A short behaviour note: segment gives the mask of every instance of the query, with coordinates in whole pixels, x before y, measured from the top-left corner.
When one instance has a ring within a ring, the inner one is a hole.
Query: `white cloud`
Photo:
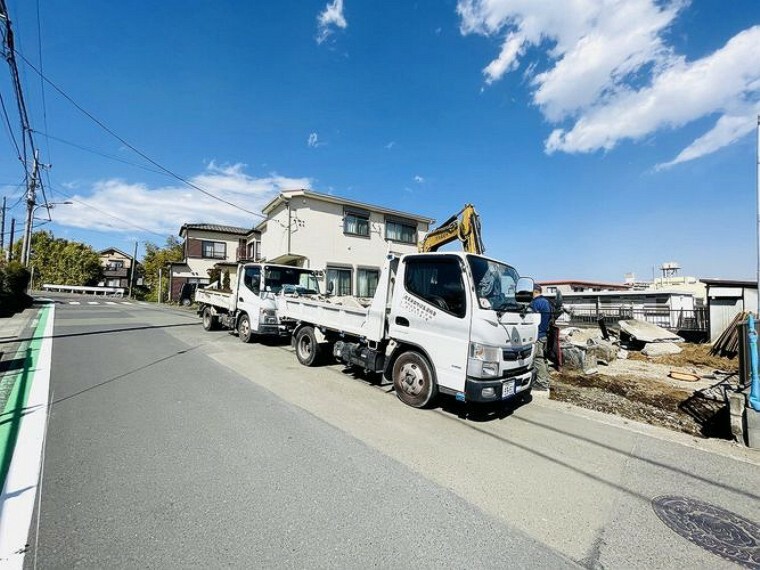
[[[152,188],[145,184],[114,179],[96,182],[92,187],[92,193],[72,195],[75,204],[58,207],[53,214],[54,221],[60,225],[101,231],[134,232],[136,226],[155,232],[175,236],[183,223],[211,223],[244,227],[252,227],[260,222],[262,218],[221,202],[185,185],[175,185]],[[300,188],[310,188],[311,180],[307,178],[290,178],[274,174],[261,178],[255,178],[245,173],[245,166],[241,164],[218,166],[212,162],[205,171],[190,179],[192,183],[225,200],[253,212],[260,212],[261,208],[282,190]],[[131,224],[107,216],[104,211]]]
[[[385,148],[389,150],[393,148],[395,146],[396,142],[395,141],[391,141],[385,145]]]
[[[343,0],[334,0],[326,5],[323,11],[319,14],[317,19],[318,25],[318,30],[316,40],[319,45],[323,42],[333,33],[335,27],[343,29],[347,28],[347,22],[343,13]]]
[[[721,48],[695,61],[688,61],[667,44],[666,34],[677,17],[689,5],[686,0],[569,0],[561,3],[545,3],[528,0],[459,0],[457,7],[462,33],[499,37],[502,45],[499,55],[483,69],[486,84],[492,84],[519,67],[529,48],[536,48],[546,55],[548,63],[540,72],[536,61],[529,62],[526,73],[532,89],[533,100],[549,123],[557,126],[545,143],[546,152],[561,151],[571,153],[613,149],[622,139],[636,140],[661,130],[677,128],[703,117],[717,116],[715,125],[710,131],[689,145],[669,165],[694,159],[730,144],[750,131],[760,92],[760,25],[747,29],[732,38]]]
[[[313,148],[320,146],[320,144],[318,138],[318,134],[315,132],[311,132],[308,137],[307,142],[308,147]]]
[[[414,178],[413,178],[416,183],[420,184],[424,183],[425,179],[421,176],[419,175],[415,175]]]

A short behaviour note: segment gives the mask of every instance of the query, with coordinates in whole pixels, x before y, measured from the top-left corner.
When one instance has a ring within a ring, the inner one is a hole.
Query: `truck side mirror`
[[[534,282],[532,278],[524,277],[518,278],[515,291],[515,299],[517,303],[524,304],[528,304],[532,301],[533,297]]]

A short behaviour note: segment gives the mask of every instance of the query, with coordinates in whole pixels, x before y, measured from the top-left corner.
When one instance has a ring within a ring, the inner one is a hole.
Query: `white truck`
[[[198,305],[198,314],[202,317],[204,330],[213,330],[221,326],[237,333],[242,342],[250,342],[257,336],[284,336],[290,334],[290,329],[277,317],[275,296],[282,291],[287,291],[293,294],[317,294],[319,290],[315,271],[290,266],[262,263],[242,263],[238,266],[236,281],[232,287],[232,291],[224,291],[215,286],[196,289],[195,300]]]
[[[412,407],[427,407],[440,392],[464,402],[493,402],[527,395],[531,390],[533,355],[540,315],[527,310],[532,297],[533,279],[519,277],[515,269],[504,263],[483,256],[463,252],[443,253],[388,255],[374,296],[367,306],[283,291],[277,298],[277,317],[292,323],[293,342],[299,363],[314,366],[323,355],[331,354],[342,362],[372,373],[381,373],[393,382],[398,399]]]

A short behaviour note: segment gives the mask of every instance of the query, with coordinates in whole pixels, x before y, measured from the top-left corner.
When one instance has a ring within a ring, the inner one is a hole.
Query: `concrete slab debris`
[[[648,357],[657,357],[672,354],[679,354],[683,350],[674,343],[668,342],[652,342],[647,344],[641,352],[644,355]]]
[[[637,319],[619,320],[618,322],[621,332],[629,336],[635,340],[646,343],[675,342],[684,342],[683,338],[663,328],[648,322]]]

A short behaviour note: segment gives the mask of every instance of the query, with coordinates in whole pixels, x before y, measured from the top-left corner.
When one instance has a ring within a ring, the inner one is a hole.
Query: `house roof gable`
[[[299,197],[306,197],[325,202],[364,209],[384,214],[391,215],[424,223],[431,224],[436,220],[416,214],[395,210],[372,204],[364,203],[335,196],[320,193],[305,189],[299,189],[297,190],[288,190],[281,193],[262,208],[262,212],[267,216],[278,206],[286,203],[288,199]],[[266,224],[266,219],[255,228],[259,229]]]

